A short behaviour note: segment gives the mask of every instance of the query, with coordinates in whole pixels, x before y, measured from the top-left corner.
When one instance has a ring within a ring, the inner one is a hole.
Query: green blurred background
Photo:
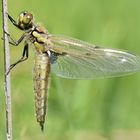
[[[57,77],[53,74],[51,74],[51,81],[49,91],[49,95],[48,106],[49,104],[48,114],[46,118],[45,129],[44,133],[42,133],[35,117],[34,100],[32,73],[34,58],[34,48],[30,47],[30,56],[28,61],[18,65],[11,73],[12,102],[13,118],[13,134],[14,140],[86,140],[121,140],[128,139],[126,140],[140,139],[140,84],[140,72],[135,74],[123,77],[97,80],[68,80]],[[57,34],[62,34],[80,39],[95,44],[107,47],[124,49],[137,54],[140,55],[140,5],[140,1],[138,0],[91,0],[27,0],[21,1],[13,0],[9,0],[8,7],[9,14],[14,18],[17,19],[20,12],[24,10],[33,12],[35,16],[35,22],[40,22],[47,28],[50,33]],[[3,44],[1,39],[0,41],[0,94],[0,139],[2,140],[6,139],[5,116],[4,76],[3,72],[4,68],[3,63]],[[14,62],[22,55],[23,43],[18,47],[10,46],[11,58],[11,62]],[[22,32],[14,27],[9,22],[9,31],[13,38],[18,39],[22,33]],[[0,29],[0,37],[2,37],[2,28]],[[2,26],[2,22],[0,19],[0,25]]]

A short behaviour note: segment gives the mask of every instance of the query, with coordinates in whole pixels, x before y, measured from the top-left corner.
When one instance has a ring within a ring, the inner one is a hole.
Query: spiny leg
[[[23,40],[25,36],[25,34],[21,34],[23,35],[16,41],[11,37],[9,33],[5,32],[8,36],[10,41],[9,42],[10,44],[14,46],[18,46]],[[4,39],[2,38],[1,38],[2,40]]]
[[[11,39],[10,35],[8,35],[11,41],[9,41],[10,44],[14,46],[18,46],[23,40],[25,36],[25,34],[23,34],[16,42],[12,37]]]
[[[12,68],[13,68],[18,64],[28,59],[28,43],[25,43],[25,45],[23,51],[22,56],[19,60],[12,64],[11,64],[9,69],[7,73],[5,74],[8,74]]]
[[[28,44],[26,43],[23,50],[22,56],[19,60],[12,64],[11,63],[10,70],[19,63],[20,63],[28,59]]]
[[[8,15],[9,20],[13,23],[12,24],[18,28],[19,28],[19,26],[15,20],[7,13]]]
[[[14,46],[18,46],[23,40],[25,36],[25,34],[22,34],[20,38],[16,41],[11,37],[9,33],[5,32],[8,36],[10,40],[9,43]],[[3,38],[2,37],[2,39],[3,39]]]

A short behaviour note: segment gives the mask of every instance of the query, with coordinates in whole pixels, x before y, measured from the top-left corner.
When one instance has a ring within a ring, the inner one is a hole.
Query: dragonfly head
[[[19,16],[18,23],[20,29],[23,30],[27,30],[31,28],[32,28],[33,24],[33,15],[31,13],[24,11],[25,12],[21,12]]]

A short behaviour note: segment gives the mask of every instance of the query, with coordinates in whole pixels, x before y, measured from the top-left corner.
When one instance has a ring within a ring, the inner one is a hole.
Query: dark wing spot
[[[60,53],[56,53],[51,51],[51,55],[49,56],[51,64],[57,63],[56,62],[59,56],[64,56],[68,54],[65,52]]]
[[[51,55],[49,57],[51,64],[52,64],[56,63],[57,59],[58,58],[56,53],[52,52],[51,51]]]

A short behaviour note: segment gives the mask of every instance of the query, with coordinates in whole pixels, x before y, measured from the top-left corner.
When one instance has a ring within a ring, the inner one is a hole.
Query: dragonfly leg
[[[21,43],[25,36],[25,34],[24,34],[16,41],[11,37],[9,33],[5,32],[8,36],[10,40],[9,43],[14,46],[17,46]],[[1,38],[2,40],[4,39],[2,38]]]
[[[18,64],[28,59],[28,44],[26,42],[23,50],[22,56],[19,60],[12,64],[11,64],[9,69],[7,73],[5,74],[8,74],[12,68],[13,68]]]
[[[11,21],[13,25],[19,28],[19,26],[15,20],[7,13],[8,15],[9,20]]]
[[[21,34],[23,35],[16,41],[11,37],[9,33],[5,32],[8,36],[10,40],[9,43],[14,46],[18,46],[21,42],[21,40],[22,42],[25,36],[25,34]]]
[[[9,44],[16,46],[17,46],[21,43],[25,36],[25,34],[24,34],[16,41],[12,38],[10,36],[8,37],[12,40],[8,42],[11,43]]]

